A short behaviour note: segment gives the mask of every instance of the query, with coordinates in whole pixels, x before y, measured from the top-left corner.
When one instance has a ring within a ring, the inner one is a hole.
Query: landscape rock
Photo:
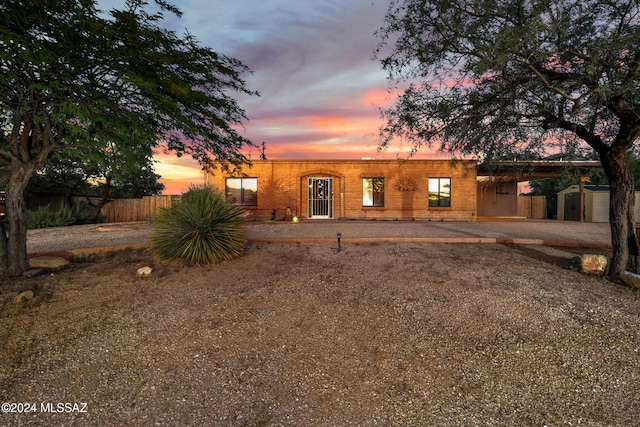
[[[150,275],[152,272],[153,271],[151,267],[145,266],[147,267],[142,267],[137,270],[137,274],[141,276],[148,275]]]
[[[630,286],[640,289],[640,275],[631,272],[625,271],[620,274],[620,279],[625,283]]]
[[[59,257],[45,256],[40,257],[36,257],[29,259],[29,267],[33,269],[38,268],[43,268],[53,270],[61,269],[69,265],[69,261],[63,258]]]
[[[24,302],[29,302],[33,300],[34,296],[34,292],[31,290],[27,290],[17,295],[13,302],[15,303],[13,304],[20,304]]]
[[[46,274],[50,271],[49,270],[45,268],[31,268],[23,273],[22,276],[28,278],[30,278]]]
[[[608,263],[608,257],[601,255],[593,255],[585,254],[580,257],[580,271],[585,274],[598,275],[602,275],[605,273]]]

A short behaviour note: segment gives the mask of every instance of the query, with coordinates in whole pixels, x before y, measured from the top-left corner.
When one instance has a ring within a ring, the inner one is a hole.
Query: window
[[[384,178],[363,178],[363,206],[378,207],[384,206]]]
[[[227,199],[232,205],[249,206],[257,206],[257,178],[226,178],[226,193]]]
[[[451,187],[450,178],[429,178],[428,186],[429,198],[429,207],[450,207],[451,191]]]

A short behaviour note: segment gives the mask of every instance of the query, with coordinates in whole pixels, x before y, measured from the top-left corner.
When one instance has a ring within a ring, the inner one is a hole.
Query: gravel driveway
[[[342,241],[346,243],[353,239],[394,239],[398,240],[425,239],[450,239],[448,240],[481,238],[490,239],[528,239],[555,242],[601,245],[611,245],[609,224],[595,223],[584,223],[565,221],[522,221],[466,222],[400,221],[367,221],[331,220],[329,221],[303,221],[299,223],[248,223],[247,228],[248,237],[254,240],[271,241],[286,240],[290,241],[335,240],[340,232]],[[27,242],[29,254],[87,248],[142,244],[148,241],[152,223],[148,222],[123,223],[79,226],[29,230]]]

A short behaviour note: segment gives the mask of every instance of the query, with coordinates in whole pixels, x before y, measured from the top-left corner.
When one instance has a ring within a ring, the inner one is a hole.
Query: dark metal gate
[[[308,197],[308,218],[321,218],[326,219],[333,218],[333,178],[308,178],[308,185],[309,190]]]

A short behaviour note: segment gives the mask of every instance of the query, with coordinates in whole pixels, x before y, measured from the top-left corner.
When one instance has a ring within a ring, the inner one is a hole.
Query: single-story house
[[[221,170],[207,171],[204,182],[224,191],[231,203],[242,207],[255,219],[281,219],[288,215],[306,219],[413,219],[474,221],[477,216],[477,161],[436,159],[385,160],[257,160],[237,171],[227,173]]]
[[[582,212],[584,222],[609,222],[609,185],[583,185],[582,197],[580,193],[580,185],[574,185],[557,193],[558,197],[557,208],[558,209],[557,216],[558,220],[567,220],[580,221],[580,212]],[[640,191],[635,191],[635,216],[637,222],[640,218]],[[580,204],[581,196],[583,201],[582,208],[580,210]]]

